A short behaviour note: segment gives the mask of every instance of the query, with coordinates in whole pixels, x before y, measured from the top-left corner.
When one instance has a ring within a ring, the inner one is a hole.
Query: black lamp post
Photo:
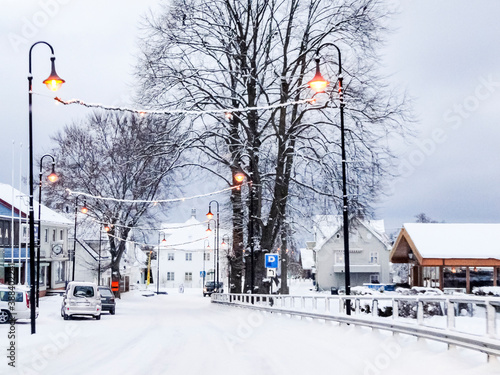
[[[156,284],[157,282],[157,295],[160,294],[159,288],[160,282],[160,242],[160,238],[161,232],[159,232],[158,235],[158,242],[157,261],[157,279]],[[166,242],[165,235],[163,232],[163,238],[161,241],[164,244]]]
[[[55,71],[55,60],[53,47],[48,42],[40,41],[35,43],[30,47],[29,54],[29,70],[28,81],[29,85],[28,89],[29,99],[29,228],[30,236],[29,240],[30,244],[30,298],[31,302],[30,309],[31,334],[36,334],[36,311],[35,294],[36,290],[35,275],[35,238],[34,229],[35,225],[34,220],[34,207],[33,190],[34,186],[33,175],[33,127],[32,104],[32,83],[33,79],[32,72],[32,60],[31,56],[33,48],[39,44],[46,44],[50,49],[52,54],[51,58],[51,74],[43,83],[47,85],[48,88],[54,91],[60,88],[60,87],[64,81],[59,77]]]
[[[78,198],[81,196],[85,197],[84,198],[84,203],[81,209],[81,212],[85,214],[88,212],[88,208],[86,206],[86,197],[82,195],[78,195],[75,199],[74,218],[74,243],[73,254],[72,275],[72,281],[75,281],[76,261],[76,254],[77,232],[77,223],[78,203]]]
[[[206,287],[205,286],[205,276],[206,272],[205,267],[206,256],[205,256],[207,247],[208,248],[210,248],[209,244],[209,240],[207,238],[204,242],[203,259],[203,265],[202,288]]]
[[[59,178],[55,172],[55,157],[49,154],[46,154],[41,157],[40,161],[39,180],[39,192],[38,197],[39,201],[38,208],[38,232],[37,241],[36,264],[36,306],[39,307],[39,289],[40,267],[40,259],[41,239],[40,241],[41,233],[41,207],[42,185],[42,173],[43,159],[46,157],[50,157],[52,160],[52,169],[51,173],[46,177],[51,183],[55,183]]]
[[[349,250],[348,208],[348,202],[346,176],[346,159],[344,127],[344,108],[345,106],[343,92],[343,82],[341,56],[340,50],[334,43],[326,43],[317,48],[316,54],[316,73],[312,80],[308,84],[316,93],[324,92],[329,83],[321,76],[319,61],[320,61],[319,54],[320,49],[326,46],[332,46],[338,51],[338,92],[340,104],[341,145],[342,165],[342,182],[343,204],[343,224],[344,246],[345,276],[345,289],[346,295],[350,295],[350,273]],[[350,300],[346,300],[346,314],[351,315],[351,309]]]
[[[216,203],[216,209],[217,207],[216,216],[216,231],[214,239],[215,243],[215,247],[214,249],[216,260],[216,284],[215,288],[216,288],[218,293],[219,285],[219,232],[220,224],[219,209],[219,205],[218,201],[214,200],[213,200],[209,202],[209,210],[207,214],[206,215],[209,220],[213,218],[214,215],[211,211],[211,205],[212,203]]]
[[[217,258],[216,251],[217,245],[216,238],[217,234],[218,233],[214,232],[214,274],[213,278],[214,284],[214,291],[217,286],[215,283],[216,283],[216,278],[218,282],[218,274],[216,277],[216,272],[218,272],[217,262]],[[206,231],[208,233],[212,232],[212,229],[210,228],[210,224],[212,221],[215,227],[216,225],[216,220],[214,219],[209,219],[208,222],[208,227]],[[207,218],[209,215],[209,214],[207,214]],[[211,215],[211,212],[209,212],[210,213]]]

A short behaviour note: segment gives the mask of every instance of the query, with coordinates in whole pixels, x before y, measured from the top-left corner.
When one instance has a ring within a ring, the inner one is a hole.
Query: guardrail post
[[[361,302],[359,299],[360,298],[355,298],[354,301],[354,312],[355,310],[356,314],[360,314],[359,313]],[[350,303],[351,303],[351,301],[347,302]]]
[[[392,317],[393,319],[397,319],[399,316],[399,301],[394,298],[392,301]]]
[[[372,316],[378,316],[378,301],[377,299],[373,299],[372,308]]]
[[[496,314],[495,307],[488,301],[486,301],[486,309],[487,327],[486,331],[488,336],[493,337],[495,336],[496,332]]]
[[[330,311],[330,305],[331,299],[328,297],[326,297],[325,300],[325,312],[329,313]]]
[[[417,302],[417,323],[420,324],[418,325],[423,324],[424,316],[424,306],[423,301],[419,300]]]
[[[447,307],[447,329],[450,330],[454,330],[455,328],[455,308],[454,303],[450,300],[448,299],[446,303]]]
[[[343,314],[344,312],[344,299],[343,297],[339,297],[339,313]]]
[[[312,297],[312,307],[313,311],[316,311],[317,309],[317,299],[316,297]]]
[[[303,297],[301,297],[301,306],[300,304],[301,309],[304,309],[305,307],[305,298]]]

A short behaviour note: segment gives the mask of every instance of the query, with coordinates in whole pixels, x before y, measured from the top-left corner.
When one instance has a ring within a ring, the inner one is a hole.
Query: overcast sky
[[[412,222],[416,214],[424,212],[438,221],[455,222],[500,222],[500,200],[497,192],[500,181],[500,123],[499,118],[500,96],[500,21],[500,2],[493,0],[472,1],[460,0],[416,0],[399,2],[401,12],[390,23],[396,29],[388,38],[383,63],[394,86],[405,89],[414,100],[413,106],[417,119],[415,126],[419,132],[414,142],[400,147],[400,177],[389,185],[391,195],[382,201],[377,211],[377,218],[386,220],[387,230],[392,231],[406,222]],[[22,142],[22,159],[27,165],[28,119],[27,75],[29,46],[40,39],[49,42],[55,49],[57,72],[67,82],[57,94],[65,99],[78,98],[90,102],[125,106],[134,86],[133,67],[140,18],[151,8],[157,9],[158,0],[109,0],[105,1],[45,0],[32,1],[2,0],[0,4],[0,73],[3,85],[0,104],[1,144],[0,182],[11,183],[13,146],[14,154],[15,185],[18,186],[20,147]],[[34,120],[35,154],[39,156],[50,148],[49,136],[66,124],[83,119],[90,110],[79,107],[55,105],[49,97],[35,95],[33,107]],[[34,92],[46,95],[51,94],[41,83],[50,73],[50,50],[44,46],[36,46],[33,52]]]

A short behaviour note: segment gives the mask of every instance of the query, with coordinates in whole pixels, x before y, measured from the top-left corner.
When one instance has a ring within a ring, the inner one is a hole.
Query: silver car
[[[16,320],[21,319],[30,319],[31,313],[29,295],[29,288],[22,286],[16,286],[11,288],[7,285],[0,284],[0,324],[8,323],[12,319]],[[38,307],[36,310],[36,317],[38,317]]]
[[[63,296],[63,300],[61,308],[61,315],[65,320],[69,320],[73,316],[91,316],[96,318],[96,320],[100,320],[102,310],[101,297],[96,284],[89,282],[69,282],[65,293]]]

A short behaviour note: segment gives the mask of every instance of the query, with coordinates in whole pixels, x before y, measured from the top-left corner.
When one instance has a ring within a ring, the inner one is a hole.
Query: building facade
[[[391,279],[389,258],[390,250],[389,242],[384,230],[383,220],[367,221],[355,218],[350,221],[349,234],[349,240],[350,276],[351,286],[361,286],[365,284],[392,283]],[[319,290],[328,290],[333,287],[341,289],[345,287],[344,241],[343,236],[342,218],[338,216],[319,216],[315,218],[316,225],[314,229],[316,241],[308,242],[308,246],[313,249],[315,257],[316,277],[316,285]]]
[[[28,207],[29,197],[8,185],[0,183],[0,252],[3,259],[0,265],[0,283],[30,284],[29,265],[29,240]],[[45,206],[41,205],[40,210],[41,223],[39,225],[37,214],[35,229],[35,244],[39,238],[40,260],[40,272],[39,276],[40,296],[45,295],[48,290],[64,288],[69,276],[68,230],[71,226],[71,222],[63,216]],[[34,201],[34,211],[38,212],[38,202]],[[14,280],[6,280],[6,275],[12,275]],[[10,269],[14,267],[14,272]]]
[[[184,223],[167,223],[162,225],[162,230],[160,234],[159,246],[156,246],[156,252],[159,252],[159,259],[151,260],[151,278],[156,281],[159,262],[160,287],[177,288],[182,284],[185,288],[203,288],[203,281],[212,281],[217,278],[217,258],[214,249],[216,240],[214,231],[207,232],[207,223],[199,221],[196,217],[196,210],[192,209],[190,218]],[[223,232],[219,233],[219,255],[218,259],[219,281],[226,285],[228,276],[227,259],[228,244],[222,244]],[[165,241],[162,240],[165,235]]]

